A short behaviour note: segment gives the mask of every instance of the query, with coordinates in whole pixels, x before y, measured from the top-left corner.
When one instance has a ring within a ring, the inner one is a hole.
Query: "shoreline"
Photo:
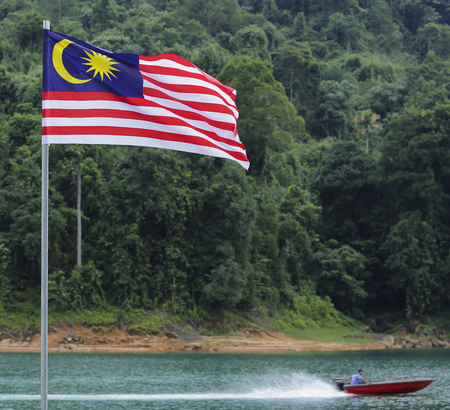
[[[362,343],[335,343],[293,339],[281,333],[267,330],[251,331],[243,329],[241,333],[230,336],[211,336],[189,335],[182,337],[169,332],[161,332],[156,335],[140,334],[130,335],[127,330],[117,328],[100,331],[75,324],[67,324],[57,327],[50,327],[48,339],[48,353],[108,353],[112,354],[143,353],[178,353],[183,352],[224,353],[272,354],[317,351],[353,351],[386,349],[385,345],[376,342]],[[0,341],[0,353],[5,352],[17,353],[22,352],[37,353],[41,352],[40,343],[40,332],[35,335],[16,339],[12,337]]]

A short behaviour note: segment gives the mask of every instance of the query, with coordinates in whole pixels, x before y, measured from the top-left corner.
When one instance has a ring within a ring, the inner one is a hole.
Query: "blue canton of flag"
[[[52,32],[44,29],[44,64],[43,91],[62,91],[85,92],[89,91],[113,93],[124,96],[143,98],[142,88],[143,80],[139,70],[139,56],[127,54],[116,54],[75,39]],[[110,81],[105,81],[106,77]]]

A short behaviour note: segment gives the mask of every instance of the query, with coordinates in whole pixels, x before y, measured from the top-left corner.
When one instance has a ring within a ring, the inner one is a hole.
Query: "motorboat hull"
[[[424,389],[437,379],[413,379],[411,380],[405,380],[382,382],[375,382],[371,384],[363,384],[353,385],[345,384],[343,387],[346,392],[350,394],[401,394],[415,392]]]

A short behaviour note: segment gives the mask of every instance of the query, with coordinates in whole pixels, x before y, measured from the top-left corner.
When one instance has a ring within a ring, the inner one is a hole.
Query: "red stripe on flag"
[[[70,101],[68,100],[79,101],[93,101],[97,100],[114,101],[124,102],[129,104],[138,106],[141,105],[147,105],[147,101],[141,98],[130,97],[126,97],[111,93],[101,92],[42,92],[42,100],[63,100]]]
[[[181,142],[193,145],[208,147],[221,150],[239,161],[243,161],[247,162],[248,160],[245,154],[239,151],[227,150],[201,137],[193,136],[188,136],[160,131],[151,131],[143,129],[125,127],[93,126],[82,126],[66,127],[42,127],[42,131],[43,135],[101,135],[122,136],[139,137],[169,141],[174,142]]]

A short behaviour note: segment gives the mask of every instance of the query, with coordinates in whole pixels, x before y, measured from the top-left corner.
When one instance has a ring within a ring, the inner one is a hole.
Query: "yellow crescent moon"
[[[64,52],[65,48],[73,42],[67,39],[65,39],[55,44],[53,49],[52,58],[53,64],[58,74],[64,79],[70,83],[77,84],[82,84],[92,80],[93,79],[86,79],[84,80],[73,77],[67,70],[64,65],[62,57]]]

